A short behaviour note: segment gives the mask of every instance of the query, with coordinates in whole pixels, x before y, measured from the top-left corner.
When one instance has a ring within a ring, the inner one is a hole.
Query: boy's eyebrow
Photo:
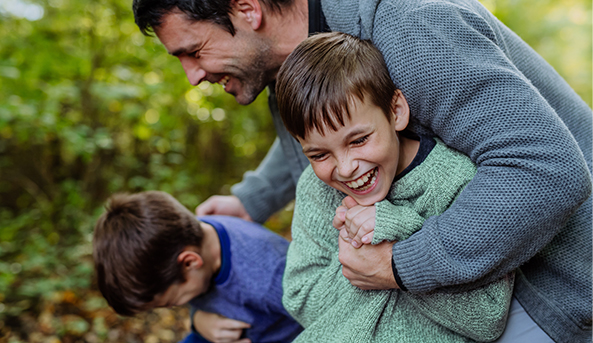
[[[348,133],[344,138],[344,143],[348,143],[353,137],[366,133],[368,130],[366,127],[359,127]]]
[[[306,148],[303,147],[302,152],[305,154],[321,150],[321,148],[314,147]]]
[[[368,128],[366,127],[359,127],[350,132],[344,137],[343,141],[347,144],[352,138],[361,134],[365,134],[368,130]],[[302,150],[304,154],[323,150],[323,148],[315,147],[309,147],[307,148],[303,147]]]

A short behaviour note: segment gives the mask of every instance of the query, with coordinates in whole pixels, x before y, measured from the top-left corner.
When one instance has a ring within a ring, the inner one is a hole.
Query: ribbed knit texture
[[[465,342],[470,340],[461,336],[467,336],[480,341],[492,341],[502,333],[505,325],[512,292],[513,277],[510,276],[481,288],[459,294],[437,293],[421,295],[408,294],[399,290],[387,291],[362,291],[351,285],[341,272],[341,266],[338,259],[338,232],[331,224],[335,209],[346,195],[328,186],[316,177],[311,168],[307,168],[299,181],[292,229],[293,239],[289,248],[283,285],[284,291],[283,303],[286,309],[307,329],[295,340],[301,342]],[[373,244],[385,240],[404,240],[412,234],[407,221],[419,222],[415,229],[420,229],[422,220],[445,211],[475,174],[475,167],[467,157],[438,143],[423,162],[393,184],[387,199],[377,204],[376,224]]]
[[[424,222],[423,229],[393,247],[394,261],[402,281],[412,293],[425,292],[444,287],[459,288],[471,280],[490,281],[520,266],[514,295],[541,328],[558,342],[591,342],[592,287],[591,180],[592,111],[553,69],[527,45],[475,0],[322,0],[322,8],[331,29],[372,40],[383,54],[393,80],[406,96],[414,121],[412,125],[416,132],[433,132],[448,145],[468,155],[478,166],[478,173],[449,210]]]

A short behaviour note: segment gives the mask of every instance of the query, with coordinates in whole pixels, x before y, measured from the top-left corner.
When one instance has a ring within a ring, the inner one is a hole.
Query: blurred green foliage
[[[243,171],[257,167],[275,136],[264,93],[251,106],[240,106],[217,85],[190,86],[178,61],[169,55],[155,38],[144,37],[134,24],[130,0],[29,0],[44,10],[38,20],[21,18],[0,6],[0,80],[0,328],[19,325],[19,315],[38,316],[40,304],[61,291],[81,292],[92,287],[91,237],[94,223],[106,198],[114,192],[156,189],[169,192],[191,209],[212,194],[228,194],[230,185],[240,180]],[[591,107],[591,2],[584,0],[483,0],[484,4],[547,59]],[[267,224],[272,227],[285,229],[291,215],[284,213]],[[76,330],[82,330],[84,325],[78,322]]]

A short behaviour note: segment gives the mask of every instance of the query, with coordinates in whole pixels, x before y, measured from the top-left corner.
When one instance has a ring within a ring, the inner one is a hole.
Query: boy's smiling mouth
[[[358,192],[362,192],[367,190],[373,186],[376,182],[378,171],[378,167],[376,167],[355,180],[345,182],[341,182],[346,186],[354,191]]]

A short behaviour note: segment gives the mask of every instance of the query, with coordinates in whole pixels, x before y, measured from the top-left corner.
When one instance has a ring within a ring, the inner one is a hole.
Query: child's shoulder
[[[287,242],[287,240],[278,234],[272,231],[260,224],[242,219],[237,217],[220,215],[210,215],[208,216],[198,217],[199,220],[214,226],[218,229],[222,228],[226,231],[231,241],[237,240],[242,241],[257,241],[264,245],[266,242],[277,243]]]
[[[469,157],[461,152],[449,147],[439,139],[435,138],[436,144],[432,151],[427,157],[425,161],[426,166],[431,169],[430,174],[434,175],[435,169],[441,173],[447,175],[457,175],[463,178],[469,177],[472,178],[476,171],[476,167]]]

